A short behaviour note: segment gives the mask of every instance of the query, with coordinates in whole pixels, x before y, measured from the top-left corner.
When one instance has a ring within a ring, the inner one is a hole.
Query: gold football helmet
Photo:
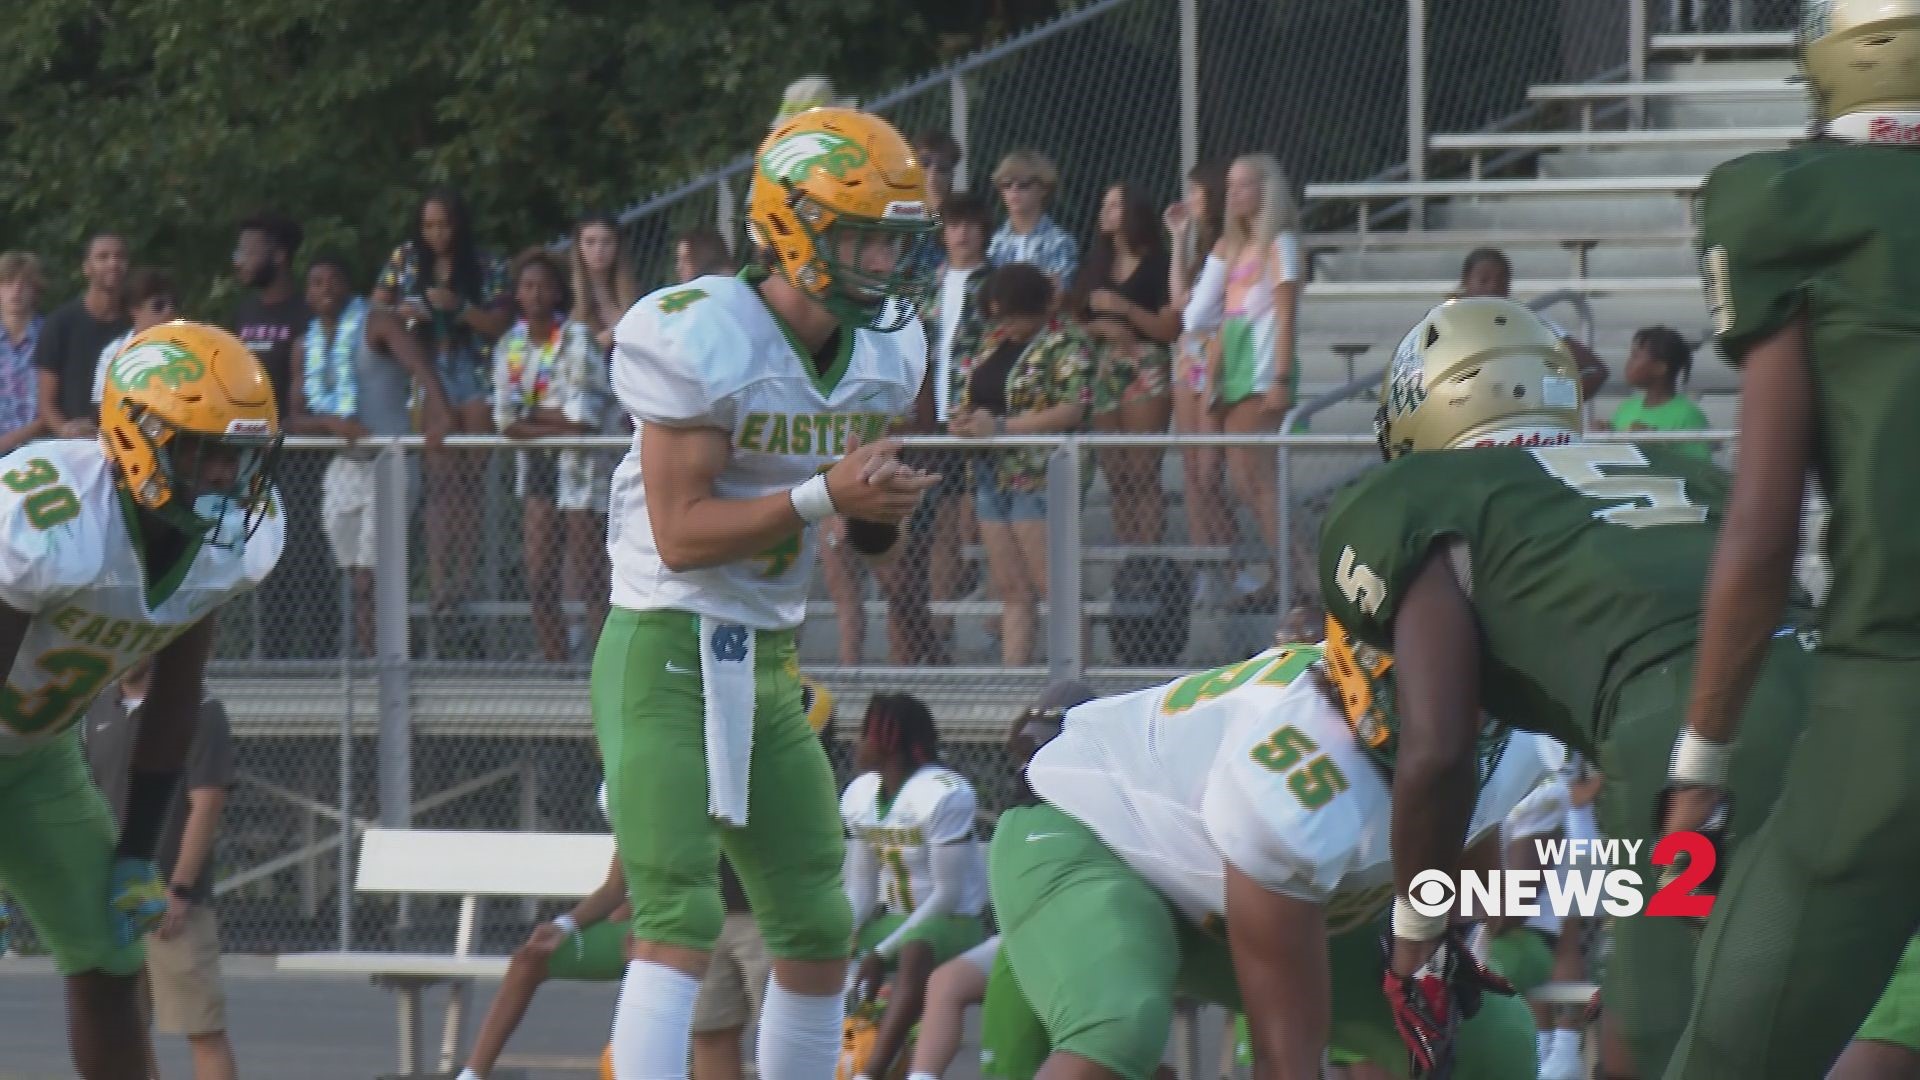
[[[264,368],[237,337],[217,327],[177,319],[133,336],[109,363],[104,381],[100,418],[101,439],[119,482],[136,504],[187,533],[227,547],[245,540],[272,509],[271,473],[282,439],[276,403]]]
[[[1401,342],[1384,378],[1375,430],[1383,456],[1390,459],[1415,451],[1498,445],[1554,445],[1574,441],[1582,429],[1580,380],[1577,363],[1560,339],[1529,309],[1508,299],[1483,297],[1450,300],[1434,308]]]
[[[1855,112],[1920,111],[1920,0],[1803,0],[1799,39],[1800,61],[1813,94],[1816,117],[1823,123]]]
[[[844,325],[888,331],[901,328],[915,316],[931,291],[934,260],[929,257],[937,222],[927,208],[924,172],[907,141],[884,119],[852,108],[813,108],[774,128],[755,159],[749,196],[749,221],[755,244],[771,250],[778,270],[791,284],[824,303]]]

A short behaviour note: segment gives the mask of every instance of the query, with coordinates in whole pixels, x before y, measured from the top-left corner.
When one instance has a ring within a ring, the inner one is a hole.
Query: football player
[[[910,694],[879,694],[870,699],[854,764],[860,772],[843,793],[840,810],[850,839],[845,879],[853,912],[856,951],[862,958],[854,981],[855,999],[872,1000],[890,969],[893,974],[884,1017],[869,1059],[856,1065],[858,1079],[885,1077],[920,1017],[928,980],[935,968],[980,944],[986,934],[981,919],[988,902],[985,859],[974,833],[978,799],[969,780],[938,762],[938,729],[925,704]]]
[[[282,551],[285,527],[269,477],[282,436],[266,372],[240,339],[214,327],[176,320],[131,338],[107,367],[97,438],[30,443],[0,460],[0,669],[0,850],[0,880],[36,928],[66,979],[71,1053],[77,1072],[87,1080],[139,1080],[147,1074],[135,977],[144,963],[139,939],[166,911],[168,890],[151,861],[201,707],[215,611],[268,576]],[[138,661],[157,659],[131,761],[123,828],[116,840],[109,810],[88,777],[75,724],[99,693]]]
[[[620,1080],[683,1078],[696,990],[725,917],[715,869],[723,848],[742,880],[776,971],[763,1008],[757,1064],[767,1080],[816,1080],[833,1072],[841,1030],[852,914],[842,885],[843,835],[829,762],[804,721],[793,634],[804,617],[818,524],[841,514],[849,542],[868,556],[883,557],[935,477],[901,465],[884,430],[914,404],[928,353],[916,312],[929,281],[911,270],[936,225],[924,206],[924,174],[903,137],[882,119],[849,109],[815,109],[782,123],[767,137],[754,162],[748,217],[768,262],[733,277],[708,276],[646,296],[618,323],[612,368],[616,393],[638,426],[633,447],[616,472],[610,510],[614,606],[592,664],[592,709],[606,771],[613,825],[634,908],[631,952],[613,1030],[613,1061]]]
[[[1165,685],[1084,704],[1066,714],[1062,731],[1032,757],[1026,777],[1040,802],[1003,813],[990,849],[990,888],[1002,932],[1001,956],[1051,1050],[1040,1071],[1050,1077],[1149,1079],[1163,1056],[1176,993],[1232,1007],[1245,1002],[1259,1077],[1318,1080],[1330,1045],[1398,1072],[1408,1064],[1378,985],[1382,964],[1378,942],[1395,884],[1388,852],[1388,780],[1396,754],[1385,657],[1356,654],[1344,634],[1331,624],[1325,646],[1293,645]],[[1497,866],[1500,825],[1548,769],[1541,736],[1492,727],[1479,742],[1472,835]],[[1534,1028],[1526,1007],[1499,980],[1475,968],[1485,995],[1458,1048],[1460,1077],[1534,1077]],[[1003,1068],[1034,1056],[1013,1047],[982,1045]],[[988,1013],[1004,1004],[1002,983],[988,989]]]
[[[1378,434],[1386,462],[1341,493],[1325,521],[1320,547],[1322,590],[1330,613],[1365,643],[1393,650],[1403,706],[1400,759],[1394,775],[1393,861],[1400,890],[1394,913],[1390,986],[1416,1059],[1443,1053],[1451,1023],[1445,986],[1460,963],[1460,941],[1443,919],[1421,917],[1404,898],[1411,879],[1422,870],[1456,871],[1473,809],[1474,750],[1485,713],[1552,735],[1605,773],[1599,823],[1609,837],[1651,839],[1658,828],[1651,809],[1665,782],[1693,665],[1703,581],[1720,519],[1726,476],[1706,461],[1655,445],[1582,442],[1578,367],[1561,342],[1532,312],[1508,300],[1474,297],[1436,306],[1402,341],[1384,379]],[[1616,949],[1606,968],[1605,1019],[1631,1039],[1631,1061],[1613,1039],[1604,1040],[1607,1076],[1660,1075],[1686,1021],[1695,933],[1683,918],[1616,919]],[[1752,736],[1734,753],[1729,776],[1745,821],[1757,822],[1773,802],[1790,747],[1802,724],[1807,657],[1792,623],[1770,631],[1767,672],[1751,707]],[[1637,868],[1650,889],[1657,877],[1645,842]]]
[[[1833,578],[1820,618],[1809,737],[1795,756],[1780,805],[1743,852],[1713,912],[1686,1044],[1669,1076],[1762,1078],[1816,1076],[1836,1055],[1888,981],[1920,917],[1920,733],[1910,714],[1920,686],[1920,534],[1908,526],[1920,490],[1913,467],[1920,434],[1903,409],[1920,382],[1920,230],[1911,209],[1920,165],[1920,3],[1915,0],[1806,0],[1797,40],[1817,124],[1813,139],[1786,150],[1745,156],[1714,169],[1702,193],[1700,250],[1718,347],[1742,371],[1741,440],[1734,489],[1708,589],[1699,663],[1672,767],[1677,786],[1667,827],[1688,829],[1715,810],[1729,758],[1753,740],[1750,702],[1766,693],[1755,677],[1790,588],[1809,468],[1815,471],[1832,509],[1826,540]]]

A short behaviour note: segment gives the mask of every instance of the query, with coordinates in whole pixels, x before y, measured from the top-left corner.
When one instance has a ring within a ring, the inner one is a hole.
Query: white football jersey
[[[1028,768],[1029,783],[1044,800],[1081,822],[1197,925],[1224,916],[1226,862],[1271,890],[1326,905],[1329,930],[1336,934],[1365,924],[1393,897],[1393,876],[1389,847],[1390,791],[1387,781],[1356,739],[1344,715],[1308,672],[1322,653],[1315,647],[1270,650],[1245,662],[1137,692],[1083,704],[1067,713],[1063,732],[1036,754]],[[1499,825],[1546,771],[1532,734],[1516,733],[1479,799],[1470,834],[1475,840]]]
[[[138,661],[152,655],[232,597],[257,585],[275,566],[284,544],[284,519],[275,506],[245,545],[225,548],[203,543],[181,571],[149,586],[129,515],[131,503],[114,482],[112,467],[98,443],[83,439],[32,443],[0,459],[0,602],[33,617],[0,693],[0,756],[15,756],[62,733],[84,713],[98,693]]]
[[[733,451],[713,484],[719,498],[746,499],[784,491],[808,480],[844,455],[850,433],[872,442],[912,406],[926,369],[927,343],[918,319],[892,334],[853,330],[843,367],[817,378],[813,361],[798,350],[753,286],[737,277],[709,276],[644,297],[616,327],[612,377],[616,393],[638,426],[713,427],[729,432]],[[757,629],[788,629],[801,624],[816,551],[813,527],[749,560],[685,572],[670,571],[659,557],[641,472],[639,430],[613,478],[609,545],[613,568],[612,603],[633,610],[672,609],[733,621]]]
[[[970,848],[973,867],[952,914],[973,917],[985,911],[988,901],[985,859],[974,834],[977,798],[970,781],[951,769],[931,764],[922,767],[905,782],[890,807],[880,806],[881,776],[871,771],[854,779],[842,795],[841,812],[850,840],[871,844],[880,863],[882,900],[889,912],[909,913],[933,891],[930,846],[962,842]]]

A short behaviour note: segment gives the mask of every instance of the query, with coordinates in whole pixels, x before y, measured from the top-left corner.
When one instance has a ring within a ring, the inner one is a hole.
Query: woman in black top
[[[1167,430],[1172,408],[1169,390],[1170,346],[1180,333],[1180,312],[1169,295],[1169,252],[1153,206],[1131,183],[1110,185],[1102,201],[1098,231],[1079,276],[1070,309],[1098,344],[1094,427],[1101,431],[1161,435]],[[1158,543],[1166,525],[1160,476],[1163,448],[1101,449],[1096,457],[1109,482],[1115,531],[1121,543],[1133,545]]]

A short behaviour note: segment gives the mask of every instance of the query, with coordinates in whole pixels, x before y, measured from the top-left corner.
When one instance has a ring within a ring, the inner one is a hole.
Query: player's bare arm
[[[1475,801],[1476,745],[1480,721],[1479,628],[1471,606],[1445,556],[1431,554],[1407,591],[1394,624],[1394,655],[1403,711],[1399,748],[1394,771],[1391,839],[1397,895],[1405,898],[1415,875],[1433,868],[1453,876],[1459,867]],[[1411,974],[1433,954],[1441,938],[1437,932],[1414,941],[1396,925],[1392,965],[1402,975]]]
[[[1253,1080],[1319,1080],[1331,1026],[1331,973],[1324,908],[1318,904],[1270,891],[1229,862],[1226,866],[1225,912],[1237,984],[1245,1004],[1254,1053]]]
[[[720,429],[646,424],[641,433],[642,474],[650,502],[657,510],[652,521],[661,557],[669,569],[678,572],[726,564],[751,557],[800,532],[805,524],[787,491],[749,499],[724,499],[714,493],[714,482],[731,455],[729,435]],[[884,440],[854,448],[825,474],[828,494],[836,511],[850,518],[895,524],[911,514],[923,492],[939,480],[901,466],[891,460],[900,445],[895,440]]]
[[[577,904],[569,913],[577,925],[583,927],[600,923],[610,918],[627,903],[625,877],[621,862],[616,854],[610,864],[607,876],[600,886]]]
[[[208,615],[156,654],[152,685],[144,707],[132,761],[133,769],[176,772],[184,766],[205,694],[205,669],[212,649],[214,615]]]
[[[1807,361],[1805,320],[1801,315],[1752,347],[1745,356],[1742,387],[1742,437],[1732,490],[1706,588],[1696,672],[1688,705],[1688,726],[1675,749],[1674,774],[1678,780],[1665,809],[1665,832],[1697,827],[1707,820],[1718,797],[1716,778],[1724,775],[1729,748],[1786,602],[1798,549],[1814,409],[1812,380]]]

